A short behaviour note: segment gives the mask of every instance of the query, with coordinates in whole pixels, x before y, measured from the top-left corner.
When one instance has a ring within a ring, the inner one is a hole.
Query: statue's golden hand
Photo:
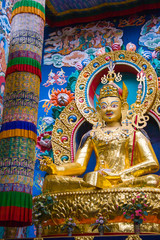
[[[57,170],[56,172],[56,166],[53,162],[52,158],[45,156],[44,157],[41,161],[40,159],[40,169],[41,171],[45,171],[49,174],[52,175],[56,175]]]

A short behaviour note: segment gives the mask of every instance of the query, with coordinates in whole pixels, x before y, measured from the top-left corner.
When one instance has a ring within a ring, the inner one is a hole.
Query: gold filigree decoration
[[[121,76],[120,71],[117,75],[114,70],[115,65],[112,60],[110,60],[108,68],[109,70],[106,76],[105,74],[101,79],[101,83],[104,84],[105,84],[116,81],[117,82],[121,81],[122,77],[122,74]]]
[[[67,150],[70,151],[70,147],[71,135],[71,129],[70,129],[67,127],[66,126],[60,119],[56,119],[56,121],[52,131],[52,144],[54,144],[54,142]],[[59,131],[56,130],[60,129],[59,130]]]
[[[130,235],[125,239],[128,240],[142,240],[139,235]]]
[[[156,98],[151,110],[155,112],[159,117],[160,115],[160,90],[158,90]]]
[[[113,141],[117,139],[120,140],[126,138],[131,134],[132,134],[133,130],[133,128],[129,126],[127,127],[126,125],[124,128],[120,127],[121,128],[114,129],[114,131],[108,130],[110,131],[105,130],[100,126],[94,126],[93,129],[90,134],[92,138],[96,137],[98,140],[102,140],[106,142],[107,143],[111,141]]]
[[[160,205],[159,201],[160,197],[160,189],[146,188],[126,188],[118,189],[114,188],[116,189],[99,190],[76,192],[70,192],[51,194],[51,196],[56,196],[58,203],[55,207],[53,205],[53,218],[67,218],[72,215],[73,218],[78,219],[96,217],[99,212],[105,216],[110,216],[108,217],[112,219],[118,215],[117,205],[121,203],[126,201],[126,199],[130,199],[134,197],[135,192],[142,191],[146,194],[147,197],[148,213],[158,216],[160,209]]]
[[[125,202],[129,199],[132,199],[134,195],[138,192],[143,192],[147,196],[148,214],[154,216],[154,218],[160,218],[160,189],[143,187],[144,188],[123,188],[119,189],[117,188],[111,189],[97,190],[93,190],[70,192],[50,193],[50,195],[54,200],[56,196],[57,205],[53,205],[52,216],[53,222],[53,226],[51,226],[48,234],[55,234],[59,231],[57,227],[59,226],[60,222],[58,219],[66,219],[70,217],[74,218],[78,222],[84,222],[90,225],[81,225],[83,232],[91,233],[92,231],[90,224],[95,222],[95,219],[99,213],[108,219],[108,225],[112,232],[133,232],[133,223],[127,223],[122,221],[122,219],[118,222],[115,223],[114,220],[117,216],[120,216],[120,213],[117,207],[120,204]],[[145,221],[141,226],[142,232],[159,232],[160,228],[160,224],[156,223],[152,223]],[[33,202],[37,201],[41,203],[41,199],[46,194],[42,194],[36,197],[35,197]],[[91,222],[93,218],[93,222],[87,223],[89,219]],[[86,221],[82,220],[86,219]]]
[[[43,240],[43,238],[34,238],[34,240]]]
[[[108,84],[109,85],[105,85],[102,89],[101,87],[99,100],[102,98],[109,97],[110,96],[114,96],[119,97],[118,89],[117,88],[113,86]]]
[[[117,51],[106,53],[98,57],[93,60],[84,68],[80,74],[76,84],[75,94],[75,98],[76,104],[80,112],[85,118],[88,121],[94,125],[97,119],[94,113],[95,112],[89,108],[94,108],[93,104],[88,93],[89,91],[90,85],[93,80],[99,73],[101,71],[106,68],[106,72],[111,59],[117,66],[122,64],[131,67],[135,70],[136,69],[139,73],[139,69],[143,69],[146,76],[145,86],[147,90],[146,89],[146,94],[144,99],[142,103],[137,107],[143,111],[143,117],[152,106],[154,102],[156,96],[158,83],[157,78],[156,72],[152,66],[147,60],[137,53],[123,50],[119,50],[121,51]],[[139,120],[142,122],[147,120],[146,118],[142,118],[142,113]],[[136,104],[134,107],[137,108]],[[96,65],[98,67],[95,67],[95,63]],[[99,81],[100,84],[100,78]]]
[[[79,120],[83,117],[79,111],[75,102],[76,101],[72,101],[71,103],[66,106],[66,108],[62,111],[60,115],[60,119],[66,127],[68,127],[72,132],[72,130],[76,125]],[[71,118],[74,116],[77,118],[75,119]]]
[[[71,103],[67,105],[67,106],[62,112],[59,117],[59,119],[56,119],[55,125],[53,127],[52,136],[51,143],[52,141],[52,146],[54,157],[54,163],[57,165],[65,164],[66,163],[71,162],[71,135],[74,128],[79,121],[82,117],[82,116],[76,106],[75,101],[72,101]]]
[[[93,240],[94,238],[94,236],[77,236],[73,238],[76,240]]]

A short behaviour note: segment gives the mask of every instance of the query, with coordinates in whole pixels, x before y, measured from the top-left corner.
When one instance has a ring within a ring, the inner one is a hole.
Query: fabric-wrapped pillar
[[[15,0],[12,13],[10,45],[8,64],[6,74],[6,82],[4,98],[4,108],[1,132],[0,133],[0,226],[26,226],[31,224],[32,220],[32,192],[35,157],[36,132],[37,116],[39,97],[39,90],[41,78],[41,62],[43,41],[45,14],[45,0]]]

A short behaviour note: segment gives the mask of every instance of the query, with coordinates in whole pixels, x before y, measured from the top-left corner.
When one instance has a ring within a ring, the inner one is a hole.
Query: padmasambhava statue
[[[99,120],[97,125],[93,126],[92,130],[86,133],[83,137],[73,163],[69,163],[58,166],[50,162],[43,162],[41,169],[47,171],[49,175],[52,175],[63,176],[59,179],[71,179],[70,182],[73,186],[72,189],[74,190],[77,188],[74,182],[80,182],[82,189],[92,186],[100,188],[123,187],[141,186],[158,187],[160,186],[160,180],[158,175],[150,174],[159,170],[159,164],[153,149],[149,140],[142,132],[133,128],[131,124],[123,124],[122,121],[126,112],[128,90],[123,82],[123,92],[121,97],[115,83],[110,79],[109,83],[105,85],[101,88],[97,107],[96,109]],[[92,151],[95,151],[96,159],[96,165],[94,171],[84,175],[83,179],[77,180],[81,178],[75,177],[67,177],[70,176],[75,176],[82,175],[86,170]],[[55,178],[52,176],[52,180]]]

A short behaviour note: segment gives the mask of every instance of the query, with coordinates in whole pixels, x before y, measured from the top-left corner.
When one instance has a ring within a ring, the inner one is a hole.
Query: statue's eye
[[[107,107],[107,105],[102,105],[101,107],[102,109],[106,109]]]
[[[112,104],[111,107],[113,108],[117,108],[119,106],[116,104]]]

